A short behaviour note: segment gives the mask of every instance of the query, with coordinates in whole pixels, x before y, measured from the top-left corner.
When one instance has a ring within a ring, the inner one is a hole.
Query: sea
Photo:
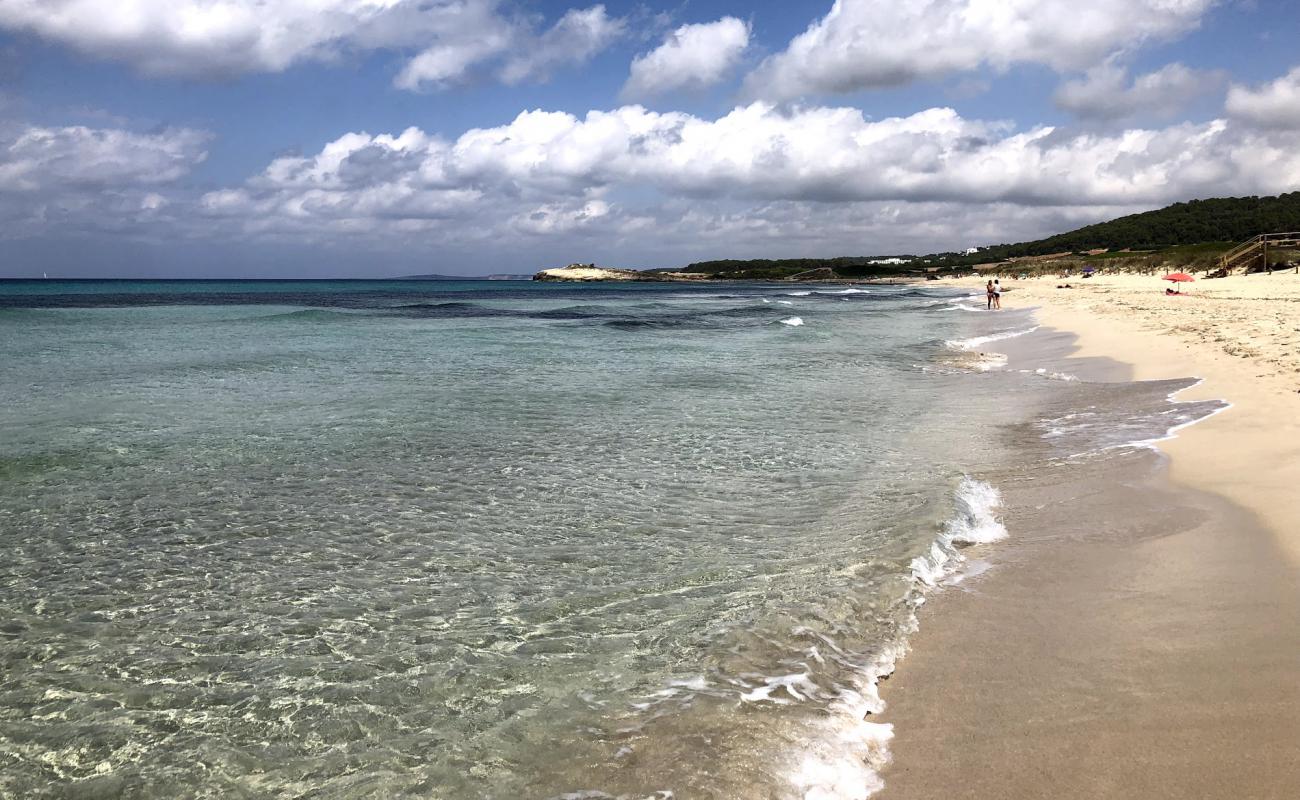
[[[73,281],[0,281],[0,798],[866,798],[882,788],[893,726],[883,719],[889,674],[917,631],[917,609],[933,594],[976,581],[1014,530],[1003,524],[1001,493],[1014,482],[1123,456],[1223,407],[1218,402],[1178,403],[1172,395],[1192,382],[1081,381],[1065,361],[1009,360],[1000,345],[1047,335],[1029,309],[987,312],[983,300],[951,287],[766,283],[577,284],[488,281]]]

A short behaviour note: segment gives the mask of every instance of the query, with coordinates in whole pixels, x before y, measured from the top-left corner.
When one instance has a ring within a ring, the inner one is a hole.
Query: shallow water
[[[1031,323],[1020,315],[944,314],[962,305],[952,292],[894,287],[847,289],[782,285],[571,285],[472,282],[0,282],[0,543],[10,557],[0,563],[0,793],[54,797],[69,789],[134,797],[549,797],[554,796],[859,797],[872,787],[889,731],[871,725],[876,677],[890,669],[925,589],[956,565],[961,545],[998,539],[995,489],[977,480],[982,471],[1022,456],[1057,463],[1153,436],[1208,409],[1169,410],[1168,387],[1122,389],[992,368],[978,350]]]

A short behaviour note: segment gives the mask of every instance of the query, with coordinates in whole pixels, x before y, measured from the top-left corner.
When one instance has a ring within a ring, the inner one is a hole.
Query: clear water
[[[873,669],[895,653],[920,598],[914,567],[962,506],[956,489],[999,450],[993,417],[1010,414],[1009,390],[1035,378],[980,373],[977,358],[943,343],[991,330],[987,316],[952,312],[951,293],[884,286],[851,292],[784,285],[593,285],[373,282],[13,282],[0,285],[0,795],[14,796],[241,797],[742,797],[852,796],[870,780],[872,728],[855,726],[871,708]]]

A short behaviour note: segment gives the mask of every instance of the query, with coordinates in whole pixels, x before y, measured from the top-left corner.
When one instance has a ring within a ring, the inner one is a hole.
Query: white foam
[[[892,673],[908,647],[903,637],[884,645],[864,660],[843,650],[832,638],[809,627],[797,626],[791,633],[812,638],[802,671],[759,678],[757,685],[748,677],[730,682],[739,688],[741,704],[788,706],[806,702],[827,703],[825,713],[807,720],[802,740],[786,771],[790,792],[780,794],[805,800],[867,800],[885,787],[881,773],[890,760],[889,745],[894,735],[894,725],[873,721],[887,707],[879,692],[880,681]],[[924,591],[942,583],[953,585],[988,568],[987,562],[972,561],[964,573],[959,570],[968,564],[958,545],[994,542],[1008,535],[995,513],[1002,503],[999,491],[989,484],[964,475],[954,494],[954,512],[924,554],[910,564],[914,581],[910,602],[914,609],[924,602]],[[668,697],[713,689],[705,675],[697,675],[675,680],[634,708],[645,710]],[[829,659],[855,665],[854,673],[829,691],[813,679],[811,662],[824,663]],[[901,633],[914,633],[918,627],[914,616],[902,622]]]
[[[791,782],[798,796],[806,800],[865,800],[885,787],[879,772],[888,762],[888,745],[893,735],[893,725],[860,720],[828,732],[829,737],[824,746],[808,753],[791,776]]]
[[[794,674],[767,678],[766,682],[753,690],[741,695],[740,699],[744,702],[759,702],[766,701],[785,706],[793,701],[803,701],[817,694],[819,688],[811,681],[808,672]],[[790,697],[771,696],[779,690],[783,690]]]
[[[888,746],[894,735],[892,724],[869,721],[869,717],[885,710],[885,703],[879,695],[879,680],[891,674],[906,651],[905,641],[901,640],[886,647],[858,670],[853,687],[842,687],[811,743],[789,776],[795,796],[810,800],[865,800],[885,788],[881,772],[890,760]],[[956,490],[955,512],[926,554],[912,561],[912,572],[922,591],[934,586],[947,576],[955,576],[966,561],[955,545],[994,542],[1007,536],[1007,531],[993,513],[1001,504],[1000,493],[990,484],[965,476]],[[800,687],[807,674],[773,678],[747,695],[774,703],[785,699],[771,697],[778,688]],[[821,635],[822,643],[839,652],[832,641]],[[968,571],[971,576],[988,568],[983,561],[980,568]],[[925,599],[919,596],[914,601],[918,607]],[[917,626],[913,618],[909,629],[914,632]],[[796,629],[795,634],[811,631]]]
[[[985,310],[973,304],[963,302],[960,300],[942,300],[929,303],[926,306],[943,305],[943,308],[935,309],[938,311],[968,311],[972,312]]]
[[[820,291],[819,294],[836,295],[867,294],[870,293],[869,290],[852,288],[848,288],[838,291]]]
[[[812,291],[792,291],[792,292],[785,293],[789,296],[793,296],[797,297],[810,296],[812,293]]]
[[[1051,371],[1041,367],[1033,370],[1033,374],[1040,375],[1053,380],[1057,380],[1069,382],[1073,382],[1081,380],[1076,376],[1069,373]],[[1024,373],[1029,374],[1030,370],[1019,370]]]
[[[965,476],[956,493],[955,513],[945,524],[943,530],[926,553],[913,559],[911,566],[913,577],[927,586],[934,586],[960,567],[964,559],[958,551],[957,545],[987,544],[1006,538],[1008,533],[1005,527],[997,518],[995,512],[1001,505],[1001,496],[997,489],[987,483]]]
[[[1178,433],[1184,429],[1231,409],[1233,405],[1225,400],[1219,400],[1220,406],[1203,415],[1185,419],[1167,428],[1163,434],[1147,438],[1115,442],[1071,455],[1071,459],[1084,457],[1109,451],[1128,448],[1147,449],[1159,452],[1159,443],[1177,438]],[[1081,411],[1069,413],[1059,417],[1043,419],[1036,425],[1045,432],[1040,435],[1044,439],[1052,439],[1102,424],[1094,412],[1097,406],[1089,406]],[[1200,385],[1204,379],[1197,377],[1195,382],[1168,393],[1165,398],[1175,412],[1179,406],[1195,403],[1214,402],[1205,400],[1181,401],[1175,398],[1180,393]],[[1073,376],[1066,375],[1059,378],[1065,380],[1078,380]],[[1135,417],[1128,421],[1144,422],[1145,418]],[[1084,418],[1084,422],[1068,424],[1079,418]],[[1056,377],[1060,373],[1049,373],[1049,377]]]
[[[1040,328],[1036,325],[1025,329],[1012,330],[961,340],[946,340],[946,345],[954,349],[969,351],[976,350],[981,346],[988,343],[1029,334]]]
[[[1221,400],[1223,405],[1203,416],[1194,418],[1177,424],[1167,429],[1165,434],[1161,436],[1143,440],[1139,440],[1111,447],[1143,447],[1158,451],[1157,443],[1176,438],[1179,431],[1208,419],[1232,408],[1233,404],[1225,400]],[[1177,406],[1187,402],[1205,402],[1203,401],[1180,401],[1176,399],[1176,395],[1184,391],[1194,388],[1204,382],[1203,378],[1197,377],[1194,383],[1171,392],[1165,397],[1171,405]]]
[[[963,478],[957,493],[957,513],[945,526],[945,531],[953,541],[970,544],[980,544],[993,542],[1006,538],[1008,533],[1005,527],[995,516],[995,510],[1001,506],[1000,492],[990,484],[967,477]]]
[[[972,559],[966,561],[960,569],[950,575],[941,582],[943,586],[957,586],[967,579],[983,574],[994,567],[990,562],[980,559]]]
[[[885,648],[860,668],[852,687],[840,687],[838,697],[829,707],[827,716],[816,724],[818,728],[808,749],[802,753],[789,778],[797,797],[821,800],[863,800],[880,791],[885,785],[880,773],[889,761],[888,745],[894,734],[892,724],[869,721],[868,716],[884,711],[885,705],[878,692],[879,681],[892,673],[906,649],[901,641]],[[833,649],[834,644],[824,637],[820,637]]]
[[[801,326],[805,325],[803,321],[800,317],[795,316],[786,319],[780,320],[781,324],[793,327]]]
[[[795,304],[791,301],[787,300],[778,300],[777,303],[780,304],[791,306]]]
[[[975,364],[976,369],[983,371],[987,371],[1000,368],[1007,364],[1008,359],[1005,354],[997,353],[980,353],[978,359]]]

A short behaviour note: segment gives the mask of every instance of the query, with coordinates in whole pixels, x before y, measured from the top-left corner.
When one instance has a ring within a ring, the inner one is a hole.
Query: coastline
[[[1173,481],[1222,496],[1258,515],[1278,539],[1280,547],[1294,567],[1300,567],[1300,451],[1300,276],[1290,273],[1233,277],[1193,283],[1189,293],[1180,297],[1163,296],[1158,276],[1098,276],[1088,280],[1047,278],[1007,281],[1005,308],[1033,308],[1042,325],[1070,331],[1078,338],[1073,358],[1110,357],[1128,365],[1132,381],[1198,377],[1202,382],[1177,394],[1178,401],[1223,398],[1233,405],[1228,412],[1203,421],[1176,437],[1159,443],[1160,450],[1169,456]],[[940,285],[982,290],[982,278],[943,280]],[[1054,288],[1068,282],[1074,289]]]
[[[881,718],[896,730],[881,797],[1283,797],[1300,783],[1300,764],[1293,747],[1300,734],[1300,591],[1295,576],[1300,553],[1295,487],[1300,479],[1299,376],[1284,350],[1300,323],[1300,282],[1277,275],[1210,281],[1212,294],[1165,298],[1156,277],[1121,276],[1058,291],[1059,278],[1009,282],[1003,308],[1034,308],[1046,336],[1066,343],[1056,359],[1089,381],[1203,379],[1173,394],[1178,401],[1225,398],[1232,406],[1155,444],[1094,472],[1082,466],[1077,492],[1025,484],[1007,493],[1006,523],[1012,538],[990,556],[995,567],[957,587],[938,592],[921,611],[920,632],[882,692],[889,706]],[[1012,368],[1032,360],[1023,339],[1009,347]],[[1260,334],[1260,303],[1276,307],[1277,321]],[[940,283],[979,290],[982,278]]]
[[[1036,279],[1013,282],[1007,306],[1035,305],[1042,324],[1071,331],[1078,337],[1077,357],[1110,356],[1131,366],[1133,380],[1155,380],[1196,376],[1204,382],[1177,394],[1177,400],[1226,398],[1233,407],[1158,445],[1170,458],[1170,477],[1175,482],[1222,496],[1262,518],[1293,567],[1300,568],[1300,275],[1281,273],[1235,277],[1193,284],[1192,294],[1181,297],[1161,296],[1154,277],[1102,277],[1071,290],[1055,290],[1060,279]]]

